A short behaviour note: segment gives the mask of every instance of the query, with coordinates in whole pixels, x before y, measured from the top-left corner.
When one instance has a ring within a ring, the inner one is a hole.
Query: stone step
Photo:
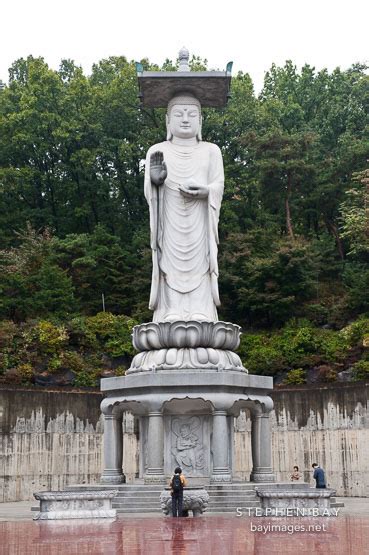
[[[333,504],[337,504],[339,506],[344,506],[344,503],[342,502],[337,501],[337,498],[335,497],[331,497],[330,500],[331,505]]]
[[[232,493],[232,492],[217,494],[213,494],[208,492],[210,500],[220,499],[218,500],[227,499],[231,498],[235,500],[246,499],[248,500],[257,498],[256,494],[252,492],[248,493]],[[160,492],[157,493],[146,495],[140,493],[134,494],[118,494],[113,500],[125,501],[129,502],[133,500],[153,500],[160,499]]]
[[[133,508],[125,507],[123,508],[117,508],[117,513],[120,514],[139,513],[137,514],[144,513],[154,513],[163,514],[160,508],[160,507],[143,508],[131,507]]]
[[[161,491],[145,492],[140,492],[131,491],[127,492],[120,492],[113,498],[116,499],[137,499],[135,498],[144,499],[156,499],[161,496],[160,495]]]
[[[226,483],[221,485],[215,484],[210,484],[204,485],[205,489],[209,490],[224,489],[237,489],[250,490],[254,490],[256,486],[245,483]]]
[[[128,503],[116,502],[115,500],[112,504],[113,508],[124,507],[140,507],[144,508],[149,507],[159,507],[160,509],[160,502],[152,503],[154,502],[148,501],[147,502],[141,501],[135,501],[137,502],[132,501]]]
[[[237,498],[232,497],[228,498],[209,498],[209,505],[213,505],[215,506],[222,505],[227,506],[230,504],[236,506],[254,504],[260,505],[260,500],[253,498]],[[159,498],[153,499],[128,499],[114,498],[113,502],[113,506],[142,506],[160,504]]]
[[[234,495],[231,494],[224,496],[210,495],[209,498],[212,501],[219,500],[219,501],[223,500],[227,500],[231,499],[237,501],[244,499],[249,501],[255,499],[260,499],[255,495]]]
[[[216,488],[210,488],[206,486],[205,487],[206,491],[208,491],[210,495],[211,494],[226,492],[235,493],[251,493],[255,494],[257,492],[252,488],[226,488],[228,487],[214,489]]]
[[[168,487],[168,483],[162,484],[147,484],[134,483],[130,484],[121,484],[101,485],[103,484],[89,485],[79,484],[66,486],[64,490],[68,491],[73,490],[78,491],[82,491],[86,489],[98,491],[107,490],[118,490],[119,492],[132,491],[161,491],[163,489]],[[222,491],[231,490],[254,491],[256,484],[252,484],[245,482],[240,482],[234,483],[214,484],[207,484],[193,485],[189,482],[189,487],[203,487],[208,491]]]
[[[250,499],[241,498],[235,499],[231,497],[227,497],[226,499],[209,499],[209,505],[223,505],[221,504],[228,505],[230,503],[236,507],[238,507],[245,504],[252,503],[259,503],[261,502],[256,499],[252,498],[252,499],[248,498]]]
[[[206,488],[205,488],[208,493],[210,496],[215,495],[222,497],[221,496],[225,495],[225,496],[229,495],[240,496],[252,497],[256,495],[256,491],[254,490],[247,490],[245,491],[241,490],[231,489],[216,491],[210,490]]]
[[[139,484],[116,484],[106,485],[99,484],[95,485],[74,485],[66,486],[64,489],[68,491],[73,490],[80,491],[85,489],[98,491],[103,490],[116,490],[120,491],[133,490],[138,490],[147,491],[145,490],[154,491],[161,491],[167,485],[161,484],[156,485],[150,484],[151,485]]]
[[[208,507],[212,507],[213,508],[218,507],[221,509],[224,507],[233,507],[234,509],[237,507],[260,507],[261,503],[260,501],[243,501],[236,503],[233,501],[220,501],[210,502],[209,500],[209,504]]]
[[[205,514],[209,513],[216,514],[230,513],[236,515],[237,515],[237,509],[235,506],[231,507],[216,508],[210,507],[208,506]],[[243,516],[249,516],[249,511],[246,512],[245,509],[250,509],[250,516],[253,516],[254,512],[257,507],[246,507],[244,506],[239,508],[242,510],[243,508]]]

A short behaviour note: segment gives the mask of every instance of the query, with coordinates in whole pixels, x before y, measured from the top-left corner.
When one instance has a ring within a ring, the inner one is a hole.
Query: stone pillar
[[[137,439],[135,432],[135,416],[130,412],[123,412],[123,455],[124,467],[125,483],[131,483],[135,481],[137,470],[138,457],[137,448],[138,448]]]
[[[165,482],[164,471],[164,429],[163,416],[160,411],[151,411],[148,415],[147,453],[147,469],[144,478],[145,483],[151,483],[156,482],[161,483]]]
[[[225,410],[215,410],[213,413],[213,423],[212,444],[211,448],[213,456],[213,468],[211,477],[211,481],[216,482],[227,482],[231,481],[231,473],[229,464],[230,459],[229,454],[230,445],[229,444],[229,435],[227,413]]]
[[[267,397],[268,402],[262,406],[258,405],[256,409],[252,410],[251,417],[252,421],[251,436],[253,468],[250,477],[250,481],[255,482],[272,482],[276,479],[272,469],[271,435],[270,412],[273,407],[273,401]]]
[[[122,413],[113,413],[112,410],[107,410],[104,414],[104,469],[100,481],[101,483],[112,484],[118,484],[124,482],[125,478],[122,469],[123,447]]]

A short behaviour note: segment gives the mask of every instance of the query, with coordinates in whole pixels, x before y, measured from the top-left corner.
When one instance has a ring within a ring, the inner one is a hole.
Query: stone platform
[[[252,482],[272,482],[275,478],[271,466],[271,436],[269,416],[274,404],[268,394],[274,385],[271,377],[251,375],[243,371],[207,371],[195,369],[180,370],[139,372],[122,377],[105,378],[101,382],[101,390],[107,395],[100,406],[104,415],[104,440],[105,468],[102,475],[102,482],[108,484],[120,484],[124,479],[122,468],[122,437],[121,428],[123,411],[130,411],[139,419],[140,431],[140,475],[146,483],[165,484],[176,466],[182,466],[185,476],[202,484],[232,482],[233,478],[233,419],[243,409],[249,409],[252,419],[252,438],[250,447],[253,457]]]
[[[139,351],[125,376],[101,379],[101,390],[106,396],[100,405],[104,418],[104,452],[105,466],[101,478],[102,483],[118,484],[123,482],[122,416],[125,411],[130,411],[139,422],[139,476],[147,484],[166,484],[175,467],[181,467],[186,477],[191,479],[193,484],[231,483],[234,478],[234,453],[233,420],[244,409],[250,410],[252,423],[250,451],[252,451],[253,466],[250,479],[256,482],[273,482],[275,478],[271,464],[271,434],[269,416],[274,404],[268,393],[273,389],[273,378],[266,376],[249,375],[235,351],[239,346],[241,331],[240,327],[229,322],[217,321],[176,320],[141,324],[133,328],[133,346]]]
[[[316,488],[309,488],[306,484],[302,484],[303,487],[296,488],[284,487],[272,488],[268,486],[260,487],[256,487],[256,492],[261,501],[261,507],[265,516],[331,516],[332,500],[334,500],[335,490],[326,488],[322,489]]]
[[[68,491],[54,491],[34,493],[35,499],[40,501],[39,512],[35,515],[34,520],[58,520],[71,519],[112,518],[116,518],[116,510],[112,508],[112,500],[118,492],[105,489],[95,490],[88,487],[82,490],[72,489]]]

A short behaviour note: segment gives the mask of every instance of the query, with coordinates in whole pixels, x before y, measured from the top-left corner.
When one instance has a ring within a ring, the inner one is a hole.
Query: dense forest
[[[17,59],[9,71],[9,85],[0,87],[0,379],[17,383],[69,383],[92,386],[101,375],[123,374],[133,353],[129,335],[133,324],[151,319],[148,303],[151,274],[148,209],[143,194],[143,162],[149,146],[165,138],[165,110],[143,109],[139,104],[135,64],[122,57],[112,57],[95,64],[89,77],[70,60],[63,60],[58,71],[50,69],[42,58]],[[290,60],[282,67],[272,66],[265,76],[263,90],[256,96],[250,76],[241,72],[232,78],[231,98],[225,110],[204,109],[203,139],[217,144],[223,153],[226,181],[220,224],[220,319],[240,324],[244,331],[240,353],[250,371],[273,376],[288,383],[369,378],[369,214],[368,125],[369,79],[364,65],[357,64],[346,70],[318,71],[306,64],[299,72]],[[145,69],[176,69],[169,59],[161,68],[142,59]],[[193,71],[206,69],[206,61],[194,56],[191,62]]]

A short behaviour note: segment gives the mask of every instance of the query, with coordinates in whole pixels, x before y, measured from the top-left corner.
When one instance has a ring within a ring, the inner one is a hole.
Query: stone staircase
[[[113,501],[113,508],[117,508],[117,513],[126,514],[136,514],[153,513],[162,514],[160,506],[160,494],[164,487],[163,485],[148,485],[141,483],[134,484],[106,485],[77,485],[67,486],[65,490],[117,490],[118,494]],[[260,501],[255,492],[255,487],[260,487],[264,486],[273,487],[273,484],[259,484],[244,482],[233,482],[231,483],[203,485],[209,494],[209,502],[206,513],[231,513],[237,516],[237,507],[241,510],[243,515],[248,515],[252,516],[253,510],[261,505]],[[330,506],[333,508],[340,508],[345,505],[341,502],[337,502],[336,498],[332,497]],[[307,484],[298,484],[297,488],[307,486]],[[274,487],[283,487],[283,484],[274,484]],[[35,505],[32,510],[40,510]]]
[[[117,513],[157,513],[162,514],[160,506],[160,494],[163,489],[163,485],[149,485],[129,484],[125,484],[118,487],[118,495],[114,498],[112,506],[117,509]]]
[[[210,497],[207,509],[207,513],[232,513],[236,516],[236,509],[239,508],[244,511],[245,508],[255,509],[256,507],[260,507],[260,501],[255,492],[255,485],[253,484],[243,482],[237,483],[234,482],[229,484],[211,484],[205,487]]]
[[[331,497],[330,507],[333,508],[341,508],[345,506],[344,502],[341,502],[337,501],[336,497]]]
[[[113,508],[116,508],[118,513],[155,513],[162,514],[160,506],[160,494],[163,489],[164,485],[126,484],[111,486],[70,486],[65,489],[91,489],[95,490],[108,489],[115,489],[119,491],[113,502]],[[210,484],[204,486],[210,497],[206,513],[232,513],[236,514],[236,507],[249,508],[255,508],[260,506],[260,502],[255,493],[254,484],[239,482],[241,483],[219,484]]]

